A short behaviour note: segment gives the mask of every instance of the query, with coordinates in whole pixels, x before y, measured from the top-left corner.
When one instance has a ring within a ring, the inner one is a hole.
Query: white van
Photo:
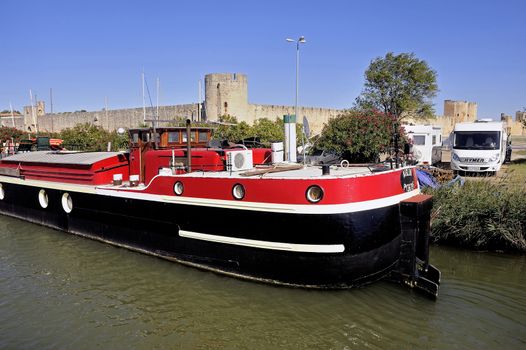
[[[474,172],[483,172],[494,173],[500,170],[501,166],[505,162],[508,135],[507,135],[505,123],[482,120],[469,123],[456,123],[453,133],[451,160],[451,169],[455,171]]]
[[[442,131],[441,127],[430,125],[403,125],[408,139],[412,142],[413,155],[418,164],[426,164],[430,165],[435,164],[441,161],[442,143]]]

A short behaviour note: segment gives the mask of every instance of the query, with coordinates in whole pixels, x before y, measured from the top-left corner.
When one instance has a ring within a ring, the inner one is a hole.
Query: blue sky
[[[101,110],[107,96],[109,109],[142,106],[141,74],[144,70],[155,103],[155,79],[159,76],[161,88],[160,105],[197,102],[199,79],[211,72],[236,72],[248,74],[250,103],[294,105],[295,47],[284,39],[305,36],[308,42],[301,47],[300,68],[300,105],[339,108],[350,107],[363,88],[364,72],[372,59],[390,52],[413,52],[437,71],[440,91],[434,101],[437,114],[443,113],[443,99],[476,101],[479,106],[479,117],[497,118],[501,112],[512,114],[526,106],[526,0],[440,1],[436,0],[394,1],[272,1],[134,1],[91,0],[87,1],[35,1],[1,0],[0,40],[2,48],[0,56],[0,109],[8,109],[10,101],[17,110],[29,104],[29,88],[49,105],[49,89],[53,88],[54,111]]]

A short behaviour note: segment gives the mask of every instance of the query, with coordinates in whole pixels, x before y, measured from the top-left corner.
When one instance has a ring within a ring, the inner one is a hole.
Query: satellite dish
[[[303,118],[303,132],[307,139],[308,138],[310,137],[310,130],[309,123],[305,115]]]

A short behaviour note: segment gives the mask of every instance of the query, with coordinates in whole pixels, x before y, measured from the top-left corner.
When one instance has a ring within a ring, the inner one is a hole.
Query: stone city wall
[[[447,138],[453,130],[456,123],[456,117],[444,116],[438,116],[434,118],[429,118],[425,120],[415,120],[410,118],[404,119],[404,122],[416,124],[432,125],[437,126],[442,128],[442,135]],[[504,120],[507,124],[510,134],[517,136],[526,135],[526,130],[521,122],[509,120]]]
[[[519,121],[513,121],[510,126],[510,133],[511,135],[520,136],[526,136],[526,127]]]
[[[71,112],[47,114],[38,117],[38,127],[39,131],[58,132],[66,128],[71,128],[78,124],[87,123],[92,123],[100,126],[107,130],[113,131],[121,127],[127,128],[134,127],[140,127],[143,123],[143,108],[134,108],[132,109],[124,109],[103,111],[81,112]],[[184,104],[186,105],[164,106],[159,106],[159,120],[170,120],[178,118],[197,120],[197,104]],[[155,113],[155,109],[150,107],[146,109],[146,119],[152,119]]]
[[[329,119],[334,117],[344,112],[344,110],[310,107],[299,107],[297,123],[303,123],[303,116],[307,117],[312,135],[321,132],[325,123],[327,123]],[[291,114],[295,114],[295,110],[294,106],[268,105],[250,104],[248,107],[248,114],[251,118],[246,122],[253,123],[255,119],[267,118],[273,121],[277,118],[283,118],[283,115]]]
[[[0,122],[2,127],[14,127],[20,130],[24,130],[25,128],[24,117],[21,115],[16,115],[12,118],[11,116],[4,116],[0,117]]]
[[[100,126],[107,130],[113,131],[121,127],[128,128],[133,127],[137,127],[143,124],[143,109],[140,108],[114,110],[83,112],[48,113],[38,117],[38,131],[58,132],[66,128],[71,128],[78,124],[87,123],[92,123]],[[283,115],[295,113],[294,106],[270,105],[247,104],[247,113],[243,116],[235,115],[238,120],[253,124],[256,119],[267,118],[273,121],[277,118],[283,118]],[[321,132],[323,126],[331,118],[341,114],[343,110],[312,107],[299,107],[299,114],[301,117],[297,119],[297,123],[302,123],[303,116],[306,116],[313,134]],[[197,121],[197,104],[185,104],[187,105],[164,106],[159,106],[159,119],[164,120],[170,120],[178,118],[183,118]],[[155,109],[146,108],[146,119],[151,119],[155,113]],[[16,124],[20,129],[24,129],[24,120],[20,117],[20,121]],[[8,125],[8,121],[6,118],[3,125]],[[200,111],[203,115],[204,113],[201,106]],[[210,120],[216,120],[216,118],[210,118]],[[25,121],[30,125],[30,121]]]

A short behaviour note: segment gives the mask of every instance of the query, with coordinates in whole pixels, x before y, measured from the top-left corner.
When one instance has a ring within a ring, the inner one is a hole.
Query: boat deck
[[[323,175],[321,166],[317,166],[307,165],[303,167],[300,164],[298,168],[292,169],[285,168],[285,166],[273,168],[258,168],[254,170],[230,172],[231,171],[209,172],[196,171],[187,174],[179,175],[177,176],[192,177],[221,178],[229,177],[240,178],[317,178]],[[374,172],[372,169],[366,166],[353,166],[349,167],[331,166],[329,175],[324,175],[327,177],[344,177],[370,174]],[[264,172],[269,169],[271,171]]]

